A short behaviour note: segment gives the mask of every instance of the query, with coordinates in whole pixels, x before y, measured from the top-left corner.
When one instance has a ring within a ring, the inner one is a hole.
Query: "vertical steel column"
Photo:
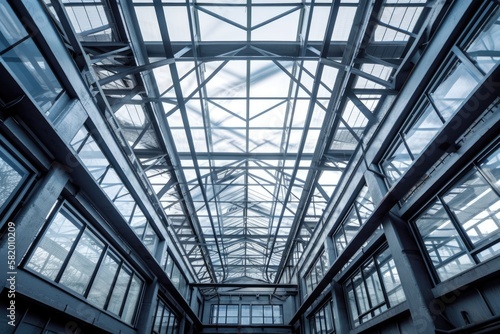
[[[154,319],[156,307],[157,307],[157,298],[159,286],[156,276],[151,283],[147,285],[144,295],[143,300],[138,318],[137,326],[138,330],[138,334],[148,334],[152,332],[153,327],[153,323],[150,319]]]
[[[410,311],[414,328],[417,333],[433,333],[438,329],[448,329],[449,325],[445,321],[439,314],[433,314],[430,307],[434,298],[432,291],[432,281],[425,265],[424,259],[410,230],[408,223],[398,217],[397,208],[393,207],[382,220],[382,224],[388,245],[397,269]],[[376,205],[380,202],[385,194],[385,186],[380,176],[369,170],[365,173],[365,179],[371,195]]]
[[[335,329],[335,333],[349,333],[350,328],[348,311],[346,305],[346,301],[343,288],[340,284],[335,281],[331,282],[331,291],[333,303],[333,317]]]

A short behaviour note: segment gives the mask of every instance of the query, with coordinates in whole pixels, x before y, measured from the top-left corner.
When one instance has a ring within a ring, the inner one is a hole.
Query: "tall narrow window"
[[[13,200],[25,183],[29,175],[28,171],[11,155],[0,145],[0,213],[7,209],[9,203]]]

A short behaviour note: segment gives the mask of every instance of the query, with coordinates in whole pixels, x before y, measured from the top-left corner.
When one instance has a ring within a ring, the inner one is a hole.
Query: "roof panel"
[[[133,0],[132,13],[128,12],[127,3],[116,2],[128,16],[112,13],[105,2],[63,1],[74,28],[90,56],[104,59],[93,63],[95,74],[106,91],[122,133],[140,161],[151,186],[173,227],[185,255],[183,259],[198,275],[197,280],[218,282],[247,277],[269,282],[278,277],[285,265],[282,258],[290,253],[295,240],[303,240],[294,256],[295,261],[308,242],[355,150],[380,109],[381,101],[387,102],[394,75],[401,75],[398,66],[404,59],[420,28],[425,1],[375,0],[375,7],[371,2],[346,0],[305,2],[298,0],[212,0],[202,1],[165,0],[158,3],[148,0]],[[81,153],[95,175],[104,175],[103,157],[92,151]],[[109,173],[103,183],[109,195],[116,196],[120,192]],[[117,204],[125,211],[132,210],[128,193]],[[358,11],[366,13],[374,29],[368,29]],[[355,92],[351,89],[375,89],[377,94]],[[156,7],[165,16],[165,22],[159,22]]]

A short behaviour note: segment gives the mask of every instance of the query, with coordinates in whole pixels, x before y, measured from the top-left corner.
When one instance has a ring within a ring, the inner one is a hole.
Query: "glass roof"
[[[161,205],[184,255],[200,282],[226,282],[245,279],[276,283],[294,247],[300,243],[299,252],[307,244],[316,226],[324,222],[323,212],[368,128],[375,120],[382,104],[395,94],[395,78],[405,57],[422,28],[426,1],[387,1],[217,0],[157,0],[63,0],[65,11],[80,42],[89,55],[93,70],[125,137],[142,167],[156,198]]]

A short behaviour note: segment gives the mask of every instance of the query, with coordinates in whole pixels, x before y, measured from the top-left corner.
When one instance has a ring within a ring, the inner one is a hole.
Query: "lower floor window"
[[[108,311],[118,316],[127,323],[133,323],[137,312],[139,300],[143,290],[144,282],[132,268],[128,265],[95,234],[85,225],[83,220],[65,204],[60,210],[53,215],[42,237],[29,257],[26,267],[42,276],[63,286],[84,297],[95,306]]]
[[[321,334],[334,334],[335,332],[333,314],[332,301],[330,300],[316,312],[314,314],[311,318],[311,332]]]
[[[174,314],[168,306],[162,299],[158,299],[158,302],[155,314],[153,325],[152,334],[174,334],[178,333],[178,329],[179,321],[178,317]]]
[[[376,254],[366,262],[349,278],[345,284],[345,288],[351,315],[354,325],[357,326],[380,314],[389,308],[406,300],[405,296],[394,261],[389,250],[386,249]]]

